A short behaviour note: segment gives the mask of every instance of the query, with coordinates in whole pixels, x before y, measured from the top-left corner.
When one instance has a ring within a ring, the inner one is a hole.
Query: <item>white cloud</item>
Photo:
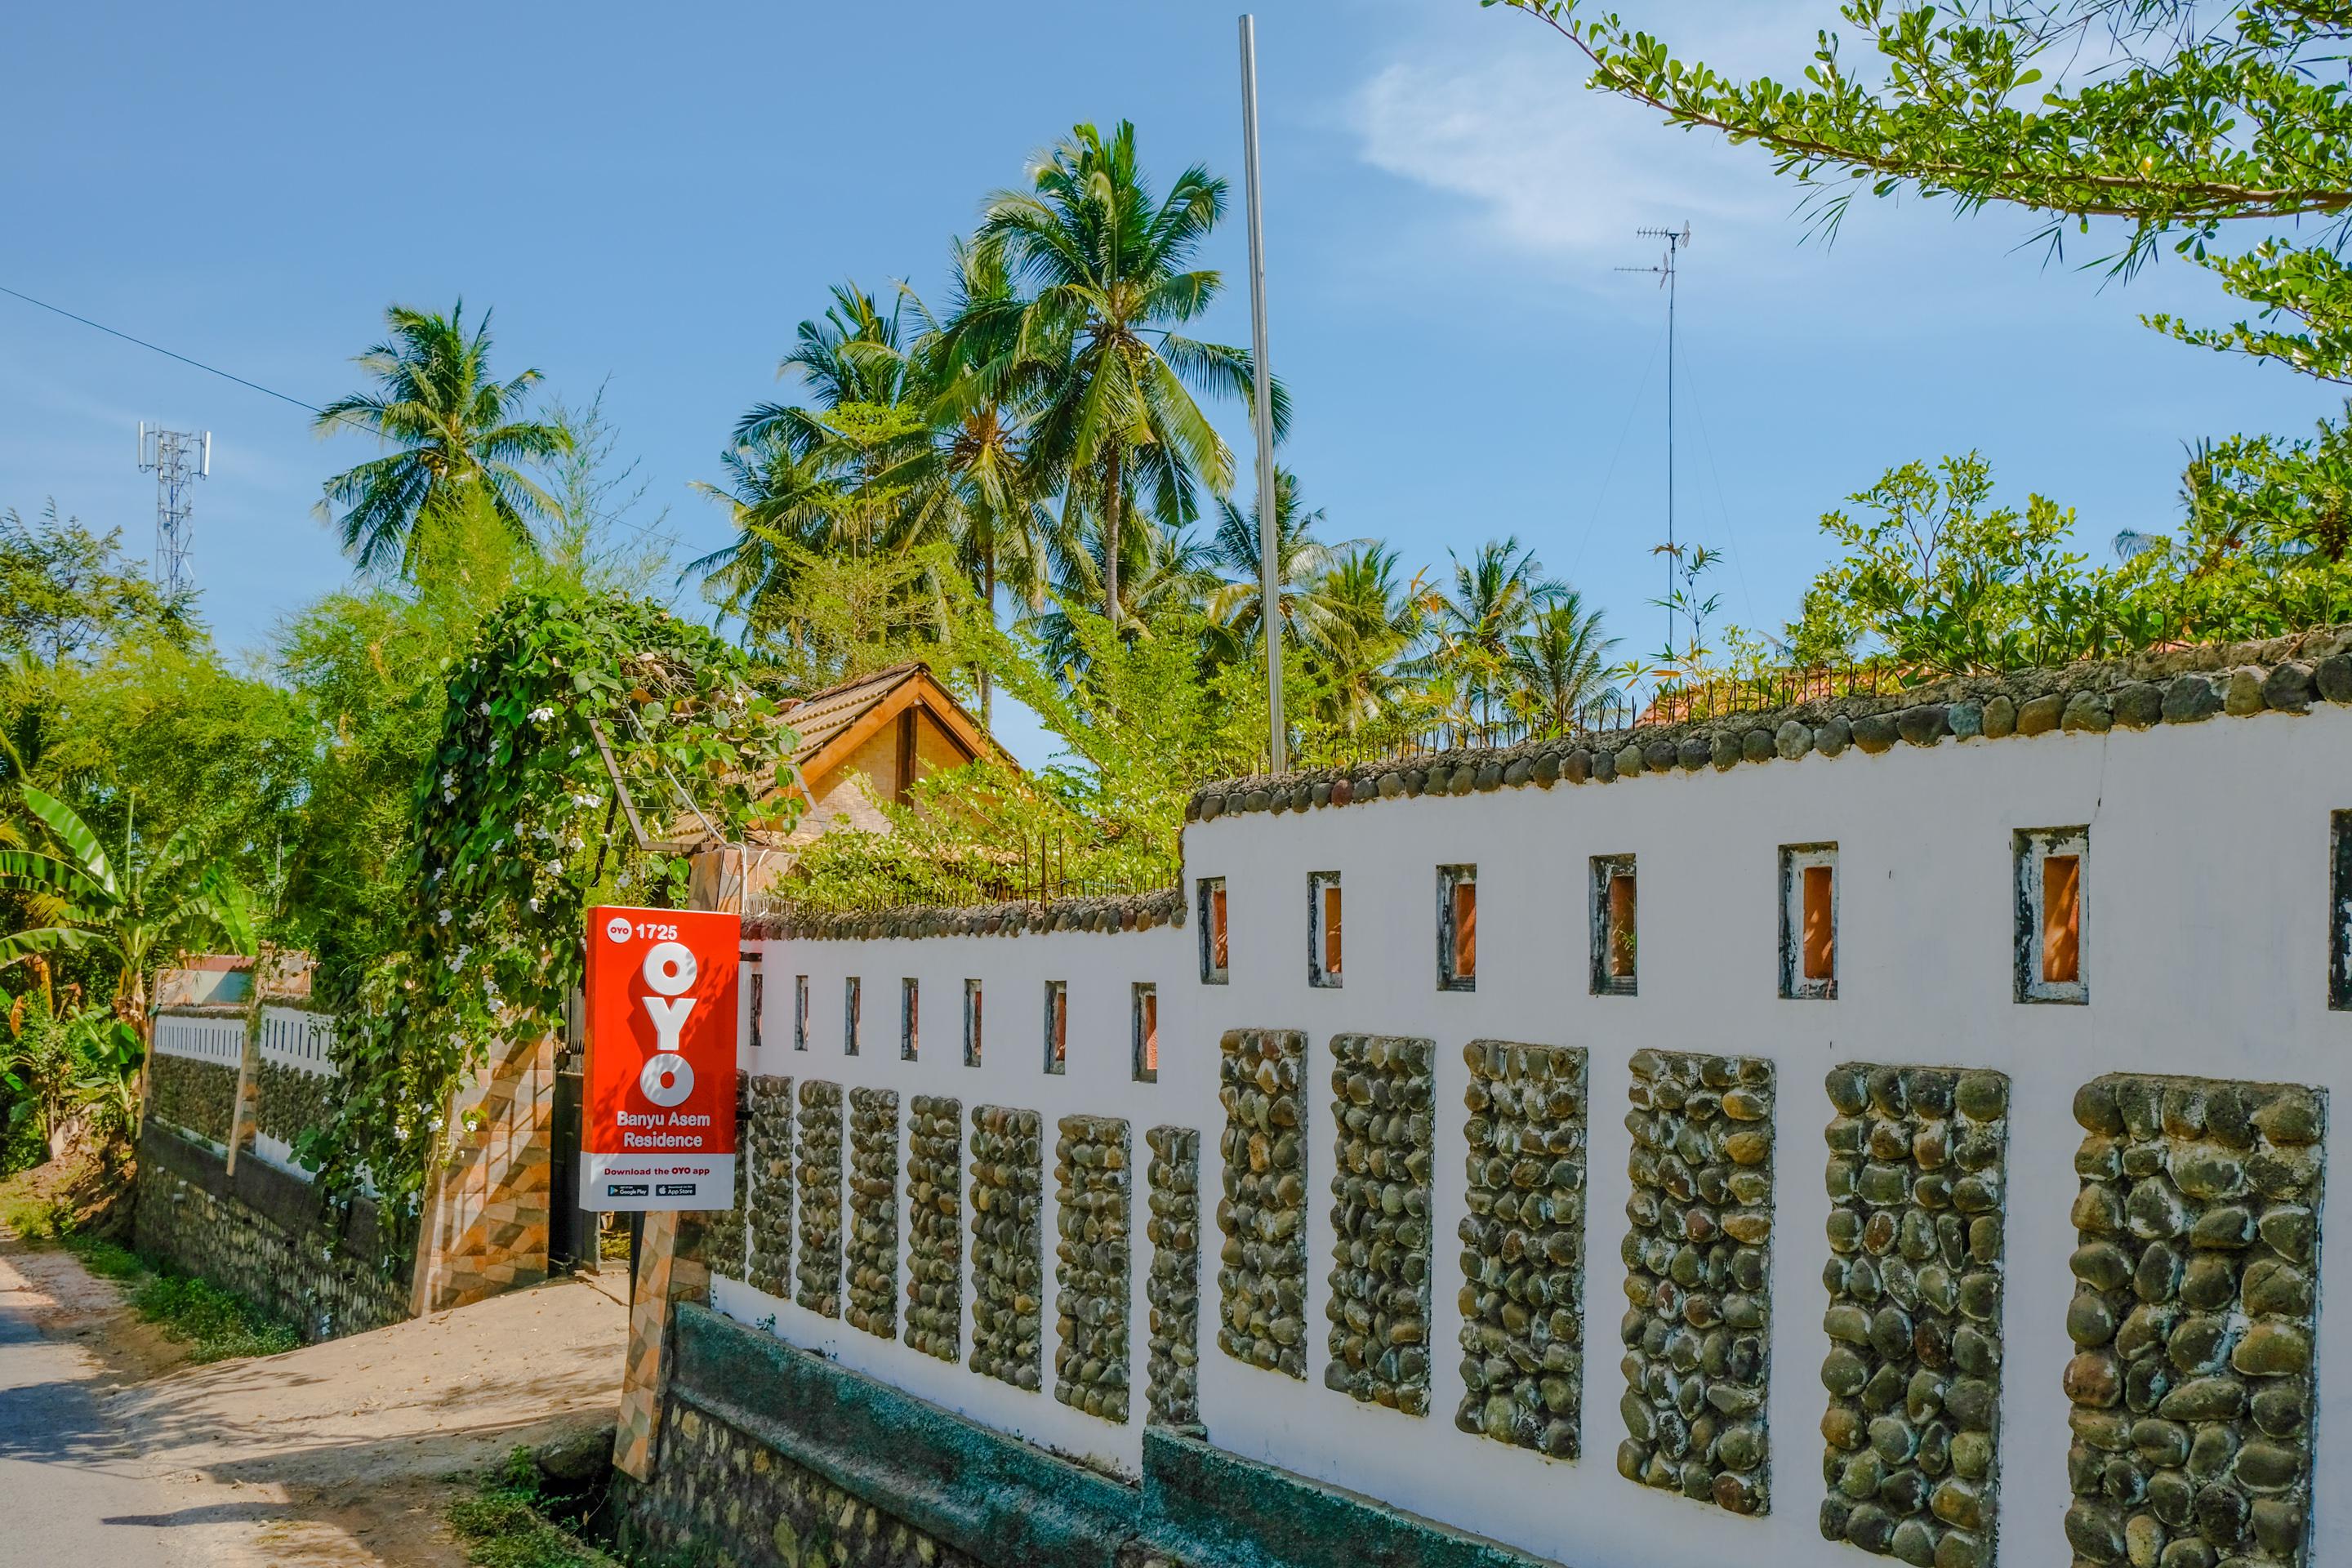
[[[1699,232],[1782,227],[1797,198],[1756,149],[1733,147],[1711,133],[1675,132],[1649,110],[1585,89],[1583,58],[1563,41],[1508,16],[1477,52],[1397,58],[1376,72],[1355,93],[1349,114],[1362,160],[1381,170],[1467,201],[1481,232],[1515,248],[1577,262],[1643,259],[1633,229],[1691,223]],[[1750,4],[1730,23],[1678,28],[1675,39],[1727,70],[1789,68],[1785,50],[1811,40],[1807,22],[1818,5]]]

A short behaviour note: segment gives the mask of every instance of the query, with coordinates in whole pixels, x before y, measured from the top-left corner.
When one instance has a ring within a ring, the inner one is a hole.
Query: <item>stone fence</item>
[[[680,1310],[656,1468],[624,1501],[644,1541],[753,1564],[1531,1562],[1833,1566],[1861,1552],[1938,1568],[2059,1563],[2286,1568],[2352,1559],[2351,1450],[2318,1439],[2352,1396],[2352,1364],[2322,1355],[2322,1303],[2352,1252],[2321,1246],[2332,1095],[2352,1084],[2352,637],[2342,631],[1686,726],[1612,749],[1541,747],[1208,787],[1196,796],[1179,894],[1144,905],[932,911],[755,930],[747,942],[745,1185],[737,1213],[707,1228],[711,1310]]]

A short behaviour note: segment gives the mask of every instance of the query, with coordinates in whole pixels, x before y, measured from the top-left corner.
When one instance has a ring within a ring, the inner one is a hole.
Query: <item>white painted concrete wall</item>
[[[779,1335],[932,1401],[1055,1450],[1134,1473],[1139,1468],[1148,1336],[1145,1131],[1164,1122],[1208,1129],[1216,1106],[1212,1059],[1206,1112],[1192,1082],[1200,1026],[1171,1022],[1171,1005],[1191,1008],[1197,981],[1191,926],[1142,932],[835,942],[758,942],[764,979],[763,1047],[746,1069],[795,1079],[795,1144],[801,1113],[796,1085],[811,1079],[899,1091],[899,1339],[887,1342],[721,1276],[713,1293],[719,1310],[750,1324],[772,1319]],[[969,1221],[971,1110],[997,1103],[1040,1112],[1044,1201],[1040,1219],[1044,1286],[1043,1387],[1033,1394],[922,1353],[903,1343],[908,1225],[904,1174],[911,1098],[917,1093],[951,1096],[962,1100],[964,1213],[960,1237],[964,1299],[962,1356],[970,1356],[973,1292]],[[1053,1399],[1058,1205],[1053,1154],[1059,1118],[1072,1113],[1122,1117],[1130,1121],[1131,1420],[1118,1427]],[[1134,1082],[1131,1068],[1131,986],[1155,981],[1161,999],[1160,1081]],[[1069,1007],[1066,1071],[1045,1073],[1045,992],[1048,979],[1066,983]],[[968,977],[983,980],[982,1066],[962,1066],[963,986]],[[900,981],[909,975],[921,982],[919,1060],[900,1060]],[[844,1056],[844,980],[854,973],[863,980],[861,1054]],[[810,977],[808,1050],[792,1049],[794,978]]]
[[[1131,1467],[1139,1449],[1146,1334],[1142,1130],[1172,1121],[1202,1131],[1202,1416],[1215,1443],[1571,1563],[1670,1568],[1868,1562],[1820,1536],[1825,1231],[1823,1072],[1843,1060],[1999,1068],[2011,1075],[2000,1561],[2015,1566],[2065,1562],[2066,1333],[2077,1086],[2109,1070],[2195,1074],[2318,1085],[2337,1096],[2331,1179],[2352,1180],[2342,1149],[2352,1071],[2352,1015],[2326,1008],[2330,812],[2352,807],[2352,710],[2326,709],[2148,731],[1982,741],[1632,780],[1223,819],[1186,833],[1187,878],[1224,877],[1230,899],[1231,984],[1201,985],[1193,927],[1133,935],[767,944],[767,1046],[756,1068],[1029,1107],[1131,1117],[1136,1126],[1135,1416],[1122,1430],[721,1281],[720,1308],[1001,1429]],[[1643,1047],[1762,1055],[1779,1064],[1770,1392],[1771,1513],[1741,1519],[1617,1476],[1628,1057]],[[1582,1458],[1558,1462],[1456,1431],[1457,1226],[1465,1212],[1462,1043],[1484,1036],[1589,1047],[1591,1098]],[[1432,1413],[1418,1419],[1360,1405],[1319,1384],[1332,1229],[1328,1038],[1346,1030],[1431,1036],[1438,1042]],[[1239,1026],[1304,1028],[1310,1039],[1309,1329],[1318,1379],[1303,1384],[1235,1363],[1216,1350],[1217,1036]],[[2012,1001],[2012,831],[2087,824],[2085,1007]],[[2322,1242],[2321,1394],[2312,1562],[2352,1562],[2352,1355],[2340,1353],[2352,1241]],[[1779,847],[1839,845],[1839,997],[1830,1002],[1777,996]],[[1589,994],[1587,896],[1591,856],[1639,857],[1640,995]],[[1435,974],[1436,866],[1479,866],[1479,975],[1475,992],[1440,992]],[[1312,989],[1306,969],[1308,873],[1344,874],[1346,984]],[[1156,1087],[1129,1081],[1129,984],[1160,984],[1161,1058]],[[1067,978],[1073,1005],[1069,1074],[1042,1074],[1042,986]],[[989,984],[987,1065],[960,1066],[961,990],[967,975]],[[898,978],[924,978],[923,1059],[897,1059]],[[865,1055],[841,1059],[840,993],[843,974],[866,977]],[[790,1051],[791,975],[812,975],[811,1050]],[[1053,1188],[1046,1181],[1047,1365],[1051,1368]]]

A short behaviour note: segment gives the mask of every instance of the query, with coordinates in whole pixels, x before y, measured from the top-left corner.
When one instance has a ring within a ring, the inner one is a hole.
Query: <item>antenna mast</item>
[[[155,547],[150,570],[157,584],[168,596],[193,591],[194,584],[189,562],[192,552],[192,481],[209,477],[210,433],[171,431],[140,423],[137,462],[142,472],[155,471],[158,481]]]
[[[1616,270],[1656,275],[1668,296],[1666,400],[1666,541],[1660,552],[1666,556],[1666,648],[1671,658],[1675,621],[1674,599],[1679,554],[1675,531],[1675,299],[1679,250],[1691,244],[1691,227],[1687,222],[1679,231],[1663,226],[1636,229],[1637,237],[1663,238],[1667,248],[1660,262],[1654,266],[1620,268]]]

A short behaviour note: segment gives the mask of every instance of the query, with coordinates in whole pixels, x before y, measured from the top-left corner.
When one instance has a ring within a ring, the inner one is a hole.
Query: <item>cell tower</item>
[[[171,431],[140,423],[137,458],[141,471],[155,471],[158,480],[155,546],[151,569],[159,586],[169,595],[193,590],[194,585],[189,562],[192,552],[192,481],[209,476],[210,433]]]

